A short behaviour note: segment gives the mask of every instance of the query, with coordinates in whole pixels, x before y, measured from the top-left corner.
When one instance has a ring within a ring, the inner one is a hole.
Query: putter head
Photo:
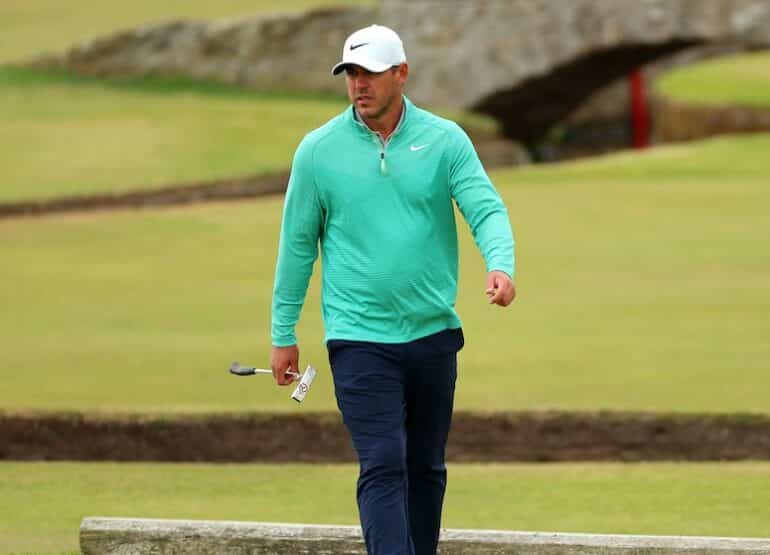
[[[316,371],[312,366],[308,365],[293,393],[291,398],[300,403],[304,400],[311,386],[316,375]]]
[[[242,367],[238,362],[233,362],[230,367],[230,373],[241,376],[245,376],[252,375],[255,373],[253,368]]]

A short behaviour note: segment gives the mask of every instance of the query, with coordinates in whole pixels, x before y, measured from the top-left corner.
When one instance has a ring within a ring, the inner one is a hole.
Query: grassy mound
[[[0,157],[0,202],[15,202],[104,193],[150,190],[178,184],[287,171],[297,144],[306,133],[342,111],[347,106],[341,81],[340,96],[247,90],[234,86],[187,79],[163,79],[155,78],[99,80],[62,73],[46,73],[14,68],[0,68]],[[469,129],[486,134],[498,132],[490,117],[460,111],[442,111]]]
[[[283,171],[289,167],[294,149],[305,133],[340,112],[346,104],[341,98],[293,94],[256,93],[222,85],[184,81],[142,80],[117,83],[59,75],[43,75],[23,70],[0,69],[0,118],[4,123],[0,128],[0,202],[32,200],[63,196],[155,188],[177,183]]]

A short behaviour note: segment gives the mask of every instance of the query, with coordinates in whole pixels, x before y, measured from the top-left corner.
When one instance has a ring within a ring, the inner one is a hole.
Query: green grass
[[[20,463],[0,463],[0,551],[58,552],[77,549],[77,530],[84,516],[236,520],[336,524],[358,524],[354,494],[356,469],[353,465],[251,465]],[[728,464],[660,464],[450,465],[443,524],[447,527],[541,531],[643,534],[770,537],[770,465],[766,463],[732,463]]]
[[[770,343],[765,339],[770,296],[769,220],[767,216],[770,136],[753,136],[656,149],[643,154],[624,154],[579,163],[492,174],[509,208],[517,239],[519,299],[508,311],[486,305],[483,290],[484,273],[480,258],[461,223],[461,275],[458,306],[466,332],[457,396],[457,408],[482,410],[559,409],[600,409],[702,412],[770,412],[767,378]],[[336,410],[323,346],[317,280],[313,281],[299,330],[303,359],[321,370],[313,396],[300,408],[288,400],[289,390],[273,387],[268,379],[239,380],[225,373],[231,360],[265,365],[269,360],[269,307],[282,198],[153,211],[76,215],[0,222],[0,337],[0,406],[8,409],[146,411]]]
[[[188,79],[141,78],[100,80],[63,73],[44,73],[18,68],[0,68],[0,159],[0,202],[15,202],[73,195],[146,189],[219,178],[284,171],[289,167],[294,149],[303,135],[347,107],[341,82],[339,96],[281,91],[254,91],[228,85]],[[472,130],[495,133],[496,125],[489,117],[458,111],[444,112]]]
[[[248,92],[223,85],[183,81],[141,80],[121,84],[56,75],[42,75],[22,70],[0,69],[0,182],[0,203],[88,193],[115,192],[131,189],[154,188],[180,182],[192,182],[239,175],[284,171],[290,164],[294,149],[305,133],[340,112],[346,104],[342,99],[328,96]]]
[[[62,50],[77,42],[115,30],[174,19],[217,19],[262,13],[297,12],[312,8],[334,5],[371,5],[373,0],[223,0],[216,2],[201,0],[168,0],[160,3],[149,0],[137,0],[130,2],[101,2],[97,0],[73,0],[65,3],[55,0],[33,0],[26,2],[0,2],[0,63],[27,59],[43,52]]]
[[[770,108],[770,50],[752,53],[721,57],[676,69],[662,76],[657,80],[656,87],[660,92],[677,100],[706,105],[739,104],[764,108]]]

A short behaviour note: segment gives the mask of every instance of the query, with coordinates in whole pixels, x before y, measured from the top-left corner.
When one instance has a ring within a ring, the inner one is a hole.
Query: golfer
[[[344,72],[351,107],[302,139],[294,156],[282,220],[272,307],[272,370],[279,386],[292,383],[287,371],[301,371],[295,330],[319,247],[322,259],[322,313],[337,402],[361,464],[356,496],[366,545],[370,554],[432,554],[436,552],[446,480],[445,447],[450,426],[457,369],[457,353],[463,346],[462,324],[455,310],[458,274],[458,246],[453,202],[459,207],[487,264],[486,302],[507,307],[515,297],[513,239],[507,211],[484,170],[470,140],[458,125],[415,106],[403,93],[409,72],[402,42],[394,30],[373,24],[350,35],[344,43],[342,61],[331,70],[334,75]]]

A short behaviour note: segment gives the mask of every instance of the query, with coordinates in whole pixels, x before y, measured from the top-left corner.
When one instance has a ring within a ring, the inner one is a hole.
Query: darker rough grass
[[[204,416],[109,416],[74,413],[35,414],[0,413],[0,460],[153,461],[186,462],[322,462],[327,463],[356,461],[348,435],[337,413],[212,415]],[[446,457],[453,462],[680,461],[770,460],[770,416],[746,414],[724,415],[696,415],[608,412],[546,412],[482,413],[460,412],[455,414]]]
[[[40,216],[71,212],[88,212],[110,210],[123,210],[194,204],[204,202],[238,200],[281,193],[285,191],[289,174],[279,173],[270,175],[259,175],[203,182],[178,184],[153,190],[144,189],[110,194],[86,194],[43,200],[0,203],[0,219],[29,216]]]

